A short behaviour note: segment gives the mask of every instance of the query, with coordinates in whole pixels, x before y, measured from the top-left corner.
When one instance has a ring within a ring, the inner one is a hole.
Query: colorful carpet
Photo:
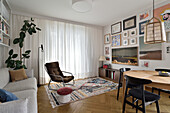
[[[73,91],[71,94],[71,98],[70,102],[68,102],[68,103],[80,100],[85,99],[85,98],[97,95],[110,91],[117,89],[118,84],[111,81],[107,80],[97,77],[98,78],[94,78],[79,80],[75,81],[75,82],[74,86],[68,85],[66,85],[66,87],[70,87],[74,90]],[[44,86],[48,95],[50,102],[52,106],[52,108],[54,108],[58,106],[62,105],[64,105],[57,100],[57,96],[59,96],[56,91],[49,90],[47,85],[45,86]],[[60,84],[51,84],[51,87],[54,89],[58,89],[62,87],[63,87],[63,85],[59,83]]]

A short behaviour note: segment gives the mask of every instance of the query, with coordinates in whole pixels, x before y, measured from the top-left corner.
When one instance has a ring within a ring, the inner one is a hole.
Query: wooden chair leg
[[[119,95],[120,85],[118,85],[117,97],[117,101],[119,99]]]
[[[138,113],[138,101],[136,101],[136,107],[137,105],[136,109],[136,113]]]
[[[152,88],[152,93],[154,93],[154,88]]]
[[[134,97],[132,95],[132,102],[134,105]],[[132,106],[132,110],[134,107],[135,106]]]
[[[156,103],[157,113],[160,113],[159,105],[158,101],[154,102]]]
[[[158,89],[158,95],[160,95],[160,89]]]

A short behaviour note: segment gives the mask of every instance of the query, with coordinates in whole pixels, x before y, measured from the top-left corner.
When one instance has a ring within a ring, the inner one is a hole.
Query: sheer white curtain
[[[38,68],[37,62],[38,45],[39,47],[42,43],[44,47],[44,52],[40,52],[40,83],[43,84],[48,82],[49,78],[45,71],[44,66],[45,63],[48,62],[59,61],[60,66],[61,70],[72,72],[76,79],[81,78],[85,78],[89,77],[98,76],[98,59],[101,54],[102,56],[103,50],[103,45],[102,47],[103,41],[103,32],[102,28],[98,27],[87,26],[79,25],[68,23],[55,21],[40,19],[35,19],[36,24],[43,30],[37,34],[32,37],[34,38],[28,38],[28,41],[25,43],[26,47],[24,48],[29,48],[33,51],[32,52],[31,58],[27,63],[31,69],[32,67],[37,73],[37,66]],[[22,26],[22,22],[26,17],[15,15],[13,15],[13,22],[18,24],[16,24],[13,28],[17,28],[15,26],[21,24]],[[17,27],[18,31],[17,33],[19,33],[19,29]],[[29,19],[30,17],[26,18]]]

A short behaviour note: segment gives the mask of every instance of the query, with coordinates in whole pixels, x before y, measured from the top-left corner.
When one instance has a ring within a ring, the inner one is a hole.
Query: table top
[[[132,71],[127,71],[122,74],[124,75],[128,75],[129,76],[138,78],[151,80],[153,83],[165,84],[170,85],[170,77],[159,76],[159,73],[156,71],[141,70],[130,70]]]

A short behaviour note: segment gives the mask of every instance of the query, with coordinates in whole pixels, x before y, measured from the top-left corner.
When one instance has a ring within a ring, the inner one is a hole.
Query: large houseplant
[[[12,48],[9,52],[9,56],[5,62],[6,63],[8,68],[11,68],[15,70],[23,68],[27,69],[27,68],[24,63],[25,58],[26,59],[29,59],[30,57],[31,50],[27,50],[23,53],[21,52],[23,52],[24,40],[26,36],[26,35],[30,34],[28,35],[32,35],[36,33],[37,33],[37,29],[39,31],[41,31],[41,29],[37,27],[34,23],[34,21],[31,17],[31,20],[24,20],[24,24],[20,30],[19,37],[20,38],[16,38],[13,40],[13,44],[18,44],[20,49],[20,53],[19,54],[20,58],[18,59],[17,60],[18,54],[14,54],[14,52]]]

